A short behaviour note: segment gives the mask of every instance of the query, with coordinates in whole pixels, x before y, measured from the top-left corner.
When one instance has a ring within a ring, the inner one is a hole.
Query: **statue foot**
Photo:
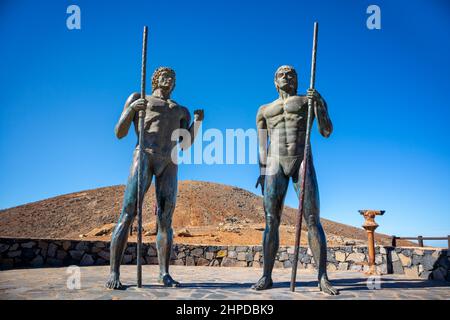
[[[326,278],[328,277],[321,277],[323,278],[319,281],[319,285],[318,286],[320,290],[321,291],[327,294],[332,295],[338,295],[339,293],[339,291],[331,285],[330,281]]]
[[[180,285],[180,283],[174,280],[170,275],[171,274],[163,274],[165,275],[160,275],[158,282],[164,284],[165,287],[179,287]]]
[[[115,272],[111,272],[110,276],[108,280],[105,285],[106,287],[106,288],[118,290],[122,290],[124,288],[119,279],[119,274]]]
[[[272,288],[273,284],[271,277],[265,276],[264,276],[260,278],[257,283],[252,286],[252,289],[257,290],[264,290]]]

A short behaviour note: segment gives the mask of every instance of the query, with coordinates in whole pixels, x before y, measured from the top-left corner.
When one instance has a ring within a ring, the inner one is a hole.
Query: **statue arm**
[[[198,130],[200,126],[203,119],[203,110],[195,110],[194,113],[195,115],[194,120],[191,124],[191,117],[189,112],[188,109],[183,107],[184,111],[184,116],[181,121],[180,126],[183,130],[184,129],[188,130],[188,138],[190,139],[187,143],[183,143],[182,144],[184,136],[180,136],[181,149],[186,150],[190,147],[191,147],[198,133]]]
[[[132,93],[128,98],[125,104],[121,115],[118,122],[115,127],[115,132],[116,136],[120,139],[126,136],[135,116],[135,111],[134,109],[130,107],[131,103],[132,103],[140,98],[140,94],[136,93]]]
[[[314,107],[314,112],[316,119],[317,117],[318,124],[318,128],[321,135],[325,137],[329,137],[331,134],[333,130],[333,126],[330,118],[328,112],[327,104],[326,102],[320,94],[318,94],[318,96],[315,102]]]
[[[267,161],[267,142],[268,138],[267,125],[266,120],[263,114],[263,107],[261,107],[258,111],[256,119],[256,124],[258,132],[258,156],[260,171],[261,175],[263,173],[262,169],[266,167]]]
[[[260,185],[262,194],[264,195],[265,177],[265,170],[267,163],[267,140],[268,136],[267,129],[267,123],[263,113],[263,105],[258,111],[256,119],[256,122],[258,134],[258,157],[259,163],[260,173],[255,186],[257,189]]]

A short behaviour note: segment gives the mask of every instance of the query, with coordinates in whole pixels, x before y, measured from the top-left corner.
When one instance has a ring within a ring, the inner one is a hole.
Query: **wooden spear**
[[[139,110],[139,123],[138,127],[139,137],[138,143],[139,147],[138,165],[137,198],[137,216],[138,220],[137,227],[137,287],[140,288],[142,287],[142,265],[141,261],[142,253],[142,206],[143,196],[141,199],[142,193],[142,176],[142,150],[144,134],[144,128],[145,110]],[[148,27],[144,25],[143,36],[142,58],[141,75],[141,98],[145,100],[146,72],[147,48],[147,35]]]
[[[308,111],[306,132],[304,154],[303,161],[303,165],[300,170],[301,184],[299,204],[298,213],[296,221],[295,247],[290,286],[291,291],[294,292],[295,288],[297,268],[299,253],[299,249],[301,237],[301,230],[304,211],[304,206],[306,182],[306,175],[309,164],[311,154],[310,137],[311,130],[313,119],[313,106],[314,102],[313,99],[308,99]],[[313,46],[312,53],[311,73],[310,82],[310,89],[314,89],[315,82],[316,57],[318,33],[318,22],[314,22]]]

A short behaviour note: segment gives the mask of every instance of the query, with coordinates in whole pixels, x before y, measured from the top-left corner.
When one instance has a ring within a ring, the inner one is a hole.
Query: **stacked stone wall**
[[[46,239],[34,239],[0,238],[0,269],[39,267],[57,267],[73,265],[85,266],[109,264],[109,251],[110,243],[105,241],[60,240]],[[445,280],[450,281],[450,260],[445,249],[425,248],[388,247],[376,246],[376,270],[381,274],[404,274],[408,277]],[[171,263],[175,265],[224,267],[253,267],[258,268],[262,266],[263,259],[261,246],[216,246],[175,244],[172,251]],[[361,246],[328,247],[327,258],[329,271],[363,271],[368,269],[367,261],[368,252],[367,247]],[[294,246],[281,246],[277,254],[274,268],[291,268],[294,258]],[[315,262],[310,249],[301,247],[299,252],[298,267],[305,269],[315,269]],[[142,264],[158,264],[157,251],[154,243],[143,243],[144,256],[142,260]],[[125,251],[122,264],[136,264],[136,243],[129,243]]]

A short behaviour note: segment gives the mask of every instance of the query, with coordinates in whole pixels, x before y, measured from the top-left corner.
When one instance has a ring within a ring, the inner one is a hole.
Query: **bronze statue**
[[[183,142],[184,149],[190,146],[195,138],[196,130],[204,117],[204,110],[195,110],[193,124],[188,109],[171,100],[170,96],[175,86],[175,71],[166,67],[159,67],[152,76],[152,95],[142,98],[138,92],[130,95],[125,104],[123,111],[115,128],[115,134],[120,139],[127,135],[132,122],[138,136],[138,114],[140,110],[145,110],[144,133],[141,160],[142,182],[140,199],[142,199],[150,186],[154,175],[156,182],[157,218],[158,232],[156,242],[160,272],[158,281],[168,287],[175,287],[180,285],[169,275],[169,263],[171,254],[173,234],[171,224],[177,196],[177,164],[172,157],[172,151],[177,147],[178,139],[173,139],[172,134],[179,129],[189,130],[191,139],[189,143]],[[130,228],[137,212],[137,171],[139,155],[138,146],[136,147],[124,196],[122,209],[117,225],[112,235],[110,261],[110,276],[105,286],[112,289],[119,289],[123,287],[120,281],[120,266],[128,238]]]
[[[300,196],[300,182],[299,171],[303,161],[308,107],[308,99],[314,99],[314,115],[318,121],[318,127],[322,136],[327,137],[332,133],[333,126],[328,114],[326,102],[315,89],[309,89],[306,96],[297,95],[297,74],[294,68],[290,66],[281,66],[276,71],[274,80],[275,86],[279,94],[278,99],[259,108],[256,119],[259,136],[259,152],[260,174],[256,186],[261,185],[266,222],[266,226],[263,237],[263,275],[253,288],[257,290],[262,290],[271,288],[273,284],[272,277],[272,271],[279,246],[279,228],[284,201],[290,178],[292,179],[296,193]],[[308,229],[308,241],[315,261],[318,266],[318,277],[320,290],[331,295],[339,294],[329,281],[326,270],[327,258],[326,238],[319,217],[319,195],[316,174],[311,160],[306,171],[307,181],[305,192],[304,216]]]

